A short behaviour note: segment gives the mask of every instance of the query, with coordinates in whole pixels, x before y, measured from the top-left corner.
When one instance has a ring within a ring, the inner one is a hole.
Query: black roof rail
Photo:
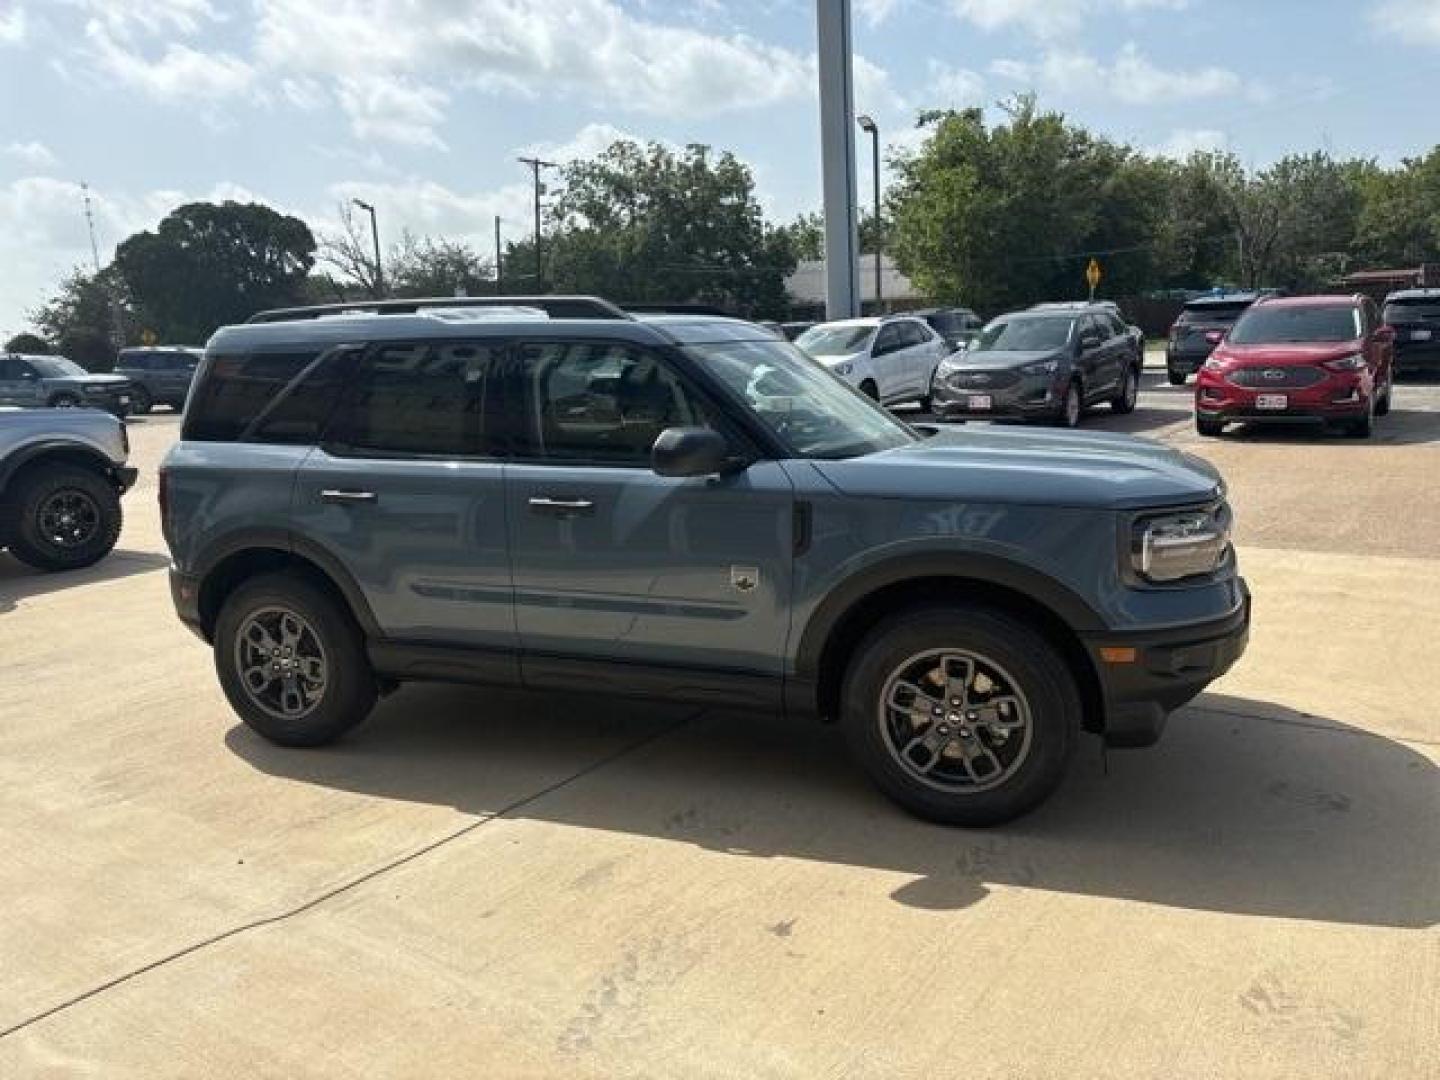
[[[629,319],[628,315],[616,305],[599,297],[576,295],[443,297],[411,299],[369,300],[275,309],[260,312],[248,318],[247,323],[268,323],[307,320],[348,312],[366,312],[382,315],[411,315],[427,309],[487,308],[520,306],[540,309],[554,319]]]

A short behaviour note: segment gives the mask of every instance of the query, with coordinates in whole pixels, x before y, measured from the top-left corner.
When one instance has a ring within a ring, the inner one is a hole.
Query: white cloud
[[[436,89],[415,83],[403,77],[348,76],[339,79],[336,90],[338,101],[350,119],[353,132],[358,139],[378,138],[402,144],[446,149],[445,144],[434,129],[444,118],[443,107],[449,96]]]
[[[4,155],[32,169],[45,170],[53,169],[58,163],[56,156],[44,143],[33,141],[12,141],[3,148]]]
[[[210,0],[78,0],[78,5],[96,22],[100,23],[112,34],[126,38],[136,35],[194,35],[205,24],[222,18]]]
[[[1403,44],[1423,43],[1433,45],[1440,45],[1440,0],[1381,0],[1371,9],[1370,16],[1372,24],[1381,35]]]
[[[121,43],[101,21],[93,20],[85,27],[90,56],[98,68],[120,83],[138,90],[158,100],[179,104],[228,98],[249,88],[256,74],[250,64],[231,54],[223,52],[207,53],[181,43],[169,42],[159,57],[147,57]]]
[[[990,74],[1031,85],[1058,96],[1114,99],[1129,104],[1141,105],[1233,96],[1252,91],[1235,71],[1216,66],[1208,66],[1189,70],[1161,68],[1141,54],[1133,43],[1127,43],[1112,64],[1108,64],[1088,53],[1054,48],[1046,50],[1038,62],[1002,59],[991,62]]]
[[[493,250],[494,216],[501,216],[504,237],[512,241],[530,236],[533,226],[533,190],[529,181],[523,179],[498,189],[463,192],[424,178],[412,178],[395,182],[345,181],[331,185],[326,191],[335,207],[358,197],[380,208],[383,238],[388,244],[404,228],[418,235],[440,236],[466,242],[480,252]],[[323,232],[335,232],[337,212],[333,209],[311,216],[311,227]]]
[[[856,6],[862,18],[869,26],[874,27],[886,21],[902,5],[902,0],[857,0]]]
[[[1148,148],[1148,154],[1183,161],[1196,152],[1207,151],[1225,151],[1229,145],[1229,138],[1224,132],[1213,129],[1175,129],[1158,145]]]
[[[1135,12],[1151,9],[1180,10],[1190,5],[1188,0],[949,0],[950,10],[957,16],[987,31],[1016,28],[1042,38],[1055,38],[1073,31],[1079,27],[1087,16],[1103,14],[1108,11]]]
[[[561,164],[579,159],[595,157],[619,140],[641,143],[658,142],[675,152],[682,148],[672,141],[639,136],[608,123],[593,122],[586,125],[564,142],[538,142],[515,148],[513,156],[534,156]]]
[[[980,104],[985,91],[985,81],[982,75],[970,69],[953,67],[931,58],[928,65],[929,77],[927,87],[928,102],[942,108],[961,108]]]
[[[26,13],[24,8],[17,5],[5,11],[0,11],[0,46],[9,45],[17,45],[25,40],[27,33]]]

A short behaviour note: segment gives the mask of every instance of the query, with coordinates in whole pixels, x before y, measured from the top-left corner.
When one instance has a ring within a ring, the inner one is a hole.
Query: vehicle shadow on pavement
[[[1424,928],[1440,922],[1440,770],[1427,758],[1397,742],[1339,723],[1248,700],[1207,695],[1174,716],[1162,744],[1145,752],[1112,752],[1104,771],[1097,739],[1083,739],[1066,783],[1046,805],[1020,821],[990,831],[938,827],[910,818],[874,791],[846,756],[837,729],[761,715],[681,711],[498,693],[421,685],[400,690],[342,744],[319,751],[289,751],[272,746],[238,724],[226,737],[232,751],[264,773],[389,799],[438,803],[483,815],[504,809],[475,779],[481,763],[529,768],[575,744],[574,778],[512,809],[507,816],[687,843],[742,859],[802,859],[901,873],[912,879],[897,888],[887,875],[882,885],[900,905],[953,911],[981,903],[996,889],[1040,889],[1210,911],[1364,925]],[[635,748],[601,765],[596,746],[617,739]]]
[[[1404,408],[1397,405],[1385,416],[1376,419],[1372,435],[1367,438],[1351,438],[1338,428],[1322,428],[1317,425],[1294,425],[1251,423],[1232,425],[1217,442],[1266,443],[1293,445],[1306,444],[1322,441],[1361,448],[1378,445],[1419,445],[1440,442],[1440,412]]]
[[[13,610],[18,602],[59,590],[123,578],[163,568],[169,565],[168,557],[150,552],[117,549],[93,566],[78,570],[49,572],[33,569],[6,552],[0,551],[0,616]]]

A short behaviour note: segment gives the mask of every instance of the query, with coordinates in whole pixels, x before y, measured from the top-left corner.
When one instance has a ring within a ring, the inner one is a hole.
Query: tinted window
[[[1440,320],[1440,297],[1435,298],[1392,301],[1386,304],[1384,311],[1384,321],[1391,324]]]
[[[1352,341],[1362,336],[1360,313],[1356,306],[1263,306],[1252,308],[1237,322],[1228,339],[1233,344],[1260,344]]]
[[[903,345],[902,331],[900,325],[892,323],[881,327],[876,336],[871,355],[880,355],[888,351],[895,350]]]
[[[525,419],[526,455],[533,458],[601,464],[648,466],[652,446],[663,429],[676,426],[720,426],[711,411],[686,388],[656,352],[623,344],[569,342],[525,345],[520,350],[519,374]]]
[[[874,325],[820,325],[807,330],[796,339],[795,344],[811,356],[835,356],[846,355],[864,350],[875,330]]]
[[[487,394],[494,382],[488,377],[503,347],[473,342],[431,342],[374,347],[364,355],[347,386],[326,440],[339,451],[363,455],[392,456],[489,456],[491,450],[486,437]]]
[[[127,353],[122,352],[119,356],[116,364],[117,368],[142,371],[151,369],[151,357],[145,354]]]
[[[87,375],[88,373],[82,366],[64,357],[48,356],[31,358],[28,362],[29,366],[39,371],[42,376],[49,378],[67,378]]]
[[[0,356],[0,380],[10,380],[17,379],[21,377],[18,359],[7,356]]]
[[[1216,304],[1205,305],[1183,309],[1177,321],[1181,325],[1198,324],[1209,325],[1224,324],[1228,325],[1236,321],[1249,306],[1249,302],[1241,304],[1226,305]]]
[[[1069,317],[1030,317],[996,320],[983,329],[971,349],[976,352],[999,351],[1023,351],[1060,348],[1070,341],[1073,320]]]
[[[283,390],[317,357],[318,352],[305,352],[212,356],[200,382],[192,392],[186,415],[183,438],[198,441],[235,441],[246,431],[271,401]]]

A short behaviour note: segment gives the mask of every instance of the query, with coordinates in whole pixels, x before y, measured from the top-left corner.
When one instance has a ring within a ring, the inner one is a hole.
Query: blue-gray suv
[[[972,825],[1002,822],[1036,805],[1057,786],[1082,730],[1124,747],[1153,743],[1167,716],[1230,666],[1246,647],[1250,602],[1230,541],[1231,517],[1220,475],[1199,459],[1132,437],[1018,429],[943,429],[903,423],[775,336],[747,322],[704,316],[630,317],[602,300],[552,297],[529,300],[400,302],[268,313],[212,337],[186,408],[182,435],[161,469],[162,510],[177,612],[213,648],[219,681],[238,715],[266,738],[294,747],[327,743],[362,721],[380,696],[409,680],[439,680],[771,710],[838,721],[860,764],[895,801],[931,820]]]

